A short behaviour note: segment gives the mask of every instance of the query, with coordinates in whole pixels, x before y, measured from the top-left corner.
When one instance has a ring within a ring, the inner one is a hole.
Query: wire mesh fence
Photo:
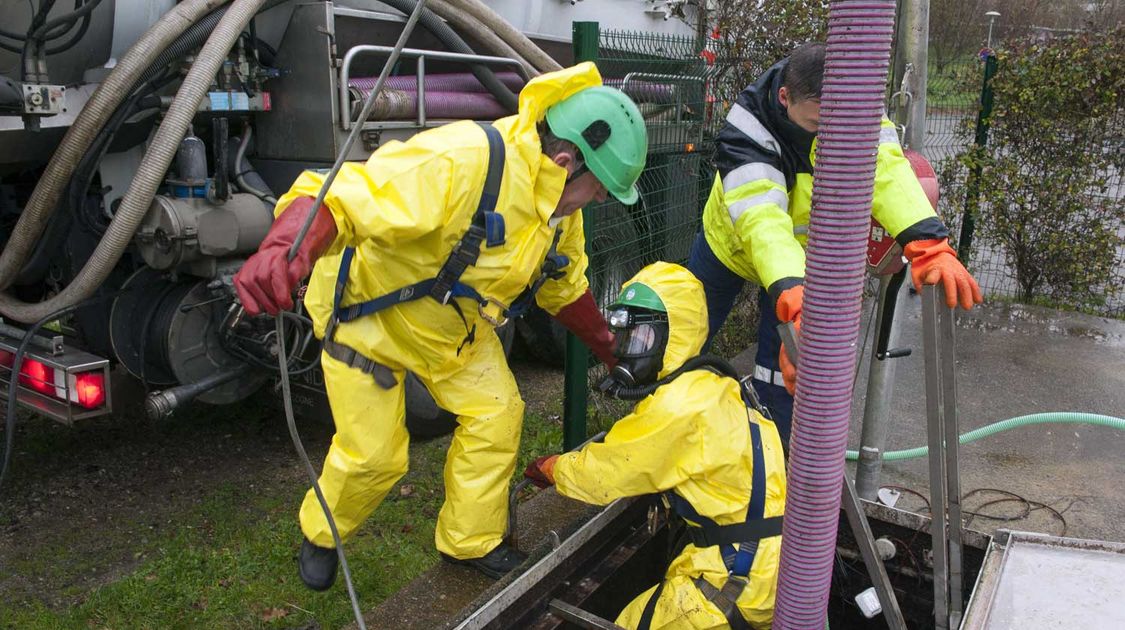
[[[1125,197],[1122,167],[1125,162],[1125,111],[1120,94],[1116,111],[1092,124],[1101,129],[1099,146],[1090,146],[1088,150],[1102,152],[1108,157],[1081,182],[1068,183],[1065,191],[1044,191],[1044,195],[1059,194],[1070,197],[1070,204],[1086,205],[1087,209],[1059,217],[1063,225],[1043,226],[1004,220],[999,204],[1020,203],[1006,200],[1003,195],[983,194],[973,183],[974,172],[963,161],[975,144],[984,143],[983,155],[990,159],[1012,160],[1012,146],[999,147],[988,144],[980,132],[978,114],[991,108],[982,108],[986,56],[982,55],[949,61],[940,69],[931,67],[928,78],[926,142],[921,151],[936,166],[943,185],[939,211],[959,245],[959,251],[989,298],[1042,304],[1118,318],[1125,317]],[[1081,264],[1079,246],[1094,235],[1092,225],[1101,222],[1113,235],[1100,234],[1113,258],[1112,265],[1103,260],[1101,267],[1110,271],[1094,281],[1083,279],[1081,273],[1068,272],[1052,274],[1051,269]],[[1029,262],[1028,251],[1036,246],[1025,245],[1046,229],[1073,235],[1073,241],[1055,244],[1056,250],[1046,257],[1037,251],[1039,262]],[[1042,171],[1032,173],[1023,165],[1023,176],[1029,180],[1047,176]],[[1065,129],[1044,125],[1040,133],[1068,134]],[[1033,285],[1029,280],[1028,273],[1044,274],[1044,279]],[[994,107],[1003,108],[1009,104],[996,101]],[[1040,44],[1050,46],[1050,39],[1041,39]],[[996,72],[1005,72],[1002,62]],[[996,181],[985,174],[984,181]]]
[[[618,87],[635,99],[644,116],[649,136],[649,151],[645,170],[638,183],[642,200],[629,208],[612,199],[583,210],[591,226],[587,237],[591,260],[591,285],[598,300],[604,307],[616,297],[622,283],[647,264],[658,260],[686,262],[714,173],[710,164],[714,135],[726,112],[722,79],[727,76],[737,60],[708,53],[706,40],[694,37],[618,30],[598,31],[595,60],[607,85]]]

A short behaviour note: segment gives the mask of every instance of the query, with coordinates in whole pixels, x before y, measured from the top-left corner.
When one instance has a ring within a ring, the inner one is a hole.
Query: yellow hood
[[[656,293],[667,309],[669,324],[669,341],[663,357],[663,366],[657,378],[663,378],[700,353],[707,336],[708,314],[703,286],[690,271],[679,265],[665,262],[656,262],[645,267],[623,285],[622,294],[634,283],[641,283]]]
[[[524,134],[534,134],[536,139],[534,143],[538,146],[536,128],[537,123],[544,119],[547,109],[557,103],[585,89],[602,85],[602,78],[595,64],[591,62],[584,62],[558,71],[542,74],[534,78],[524,86],[519,95],[519,111],[516,117],[517,121],[512,131],[516,139],[525,141],[529,138],[519,138]]]

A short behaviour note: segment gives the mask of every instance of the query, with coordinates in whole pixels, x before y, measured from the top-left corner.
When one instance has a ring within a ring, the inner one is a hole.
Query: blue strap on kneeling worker
[[[781,534],[782,516],[765,518],[766,474],[760,425],[750,420],[753,465],[751,494],[745,522],[728,525],[719,525],[713,520],[700,514],[686,499],[671,491],[664,494],[670,506],[689,524],[688,531],[696,547],[719,546],[724,563],[730,573],[724,589],[717,589],[701,578],[695,580],[697,587],[722,610],[732,628],[748,627],[735,604],[738,594],[746,584],[756,556],[759,540]],[[650,598],[642,614],[638,629],[646,630],[650,627],[656,606],[664,585],[663,580]],[[738,542],[737,551],[733,545]]]

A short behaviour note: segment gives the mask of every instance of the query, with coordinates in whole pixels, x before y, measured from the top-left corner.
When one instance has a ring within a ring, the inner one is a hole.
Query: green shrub
[[[1007,263],[1013,268],[1022,301],[1030,302],[1041,296],[1077,307],[1104,304],[1122,290],[1116,259],[1123,242],[1120,229],[1125,218],[1125,199],[1112,188],[1125,166],[1122,128],[1125,94],[1125,26],[1105,35],[1081,34],[1051,40],[1010,43],[999,54],[998,71],[992,82],[994,105],[987,147],[972,147],[957,158],[962,169],[980,168],[980,203],[976,220],[980,236],[1003,248]],[[963,204],[964,196],[953,188],[954,202]],[[967,141],[973,129],[961,129]]]

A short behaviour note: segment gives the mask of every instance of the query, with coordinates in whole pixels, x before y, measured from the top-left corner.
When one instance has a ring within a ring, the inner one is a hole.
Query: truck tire
[[[412,438],[424,440],[439,437],[452,432],[457,426],[456,416],[452,413],[440,408],[417,376],[408,372],[405,381],[405,408],[406,426]],[[505,355],[509,355],[515,332],[515,322],[510,321],[495,330],[504,348]]]

